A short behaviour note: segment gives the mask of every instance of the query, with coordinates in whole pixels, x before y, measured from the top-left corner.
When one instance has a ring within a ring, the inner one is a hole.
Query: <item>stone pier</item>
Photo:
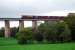
[[[9,38],[10,36],[10,25],[9,20],[5,20],[5,38]]]
[[[23,20],[19,20],[19,31],[23,30],[24,28],[24,21]]]
[[[37,28],[37,22],[38,21],[34,20],[32,22],[32,30],[35,32]]]

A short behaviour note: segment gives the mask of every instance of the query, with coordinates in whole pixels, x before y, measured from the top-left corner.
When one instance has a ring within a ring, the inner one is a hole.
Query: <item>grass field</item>
[[[75,43],[69,43],[57,44],[31,44],[21,45],[17,44],[16,40],[12,39],[8,39],[0,38],[0,50],[75,50]]]

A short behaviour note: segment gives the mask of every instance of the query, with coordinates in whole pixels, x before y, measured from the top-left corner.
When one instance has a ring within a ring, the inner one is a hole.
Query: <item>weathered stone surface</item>
[[[10,25],[9,20],[5,20],[5,38],[11,37],[10,36]]]
[[[23,30],[24,28],[24,21],[23,20],[19,20],[19,31]]]

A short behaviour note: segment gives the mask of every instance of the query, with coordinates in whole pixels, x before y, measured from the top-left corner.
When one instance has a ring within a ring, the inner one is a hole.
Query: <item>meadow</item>
[[[75,43],[74,42],[68,43],[62,43],[50,44],[29,44],[21,45],[17,44],[17,40],[12,38],[10,39],[0,38],[0,50],[75,50]]]

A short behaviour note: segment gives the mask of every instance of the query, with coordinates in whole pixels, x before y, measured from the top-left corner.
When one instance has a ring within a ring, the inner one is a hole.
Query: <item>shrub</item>
[[[43,35],[40,33],[38,32],[34,34],[34,39],[39,42],[43,41]]]
[[[4,28],[1,28],[0,31],[0,37],[4,37]]]
[[[14,37],[15,39],[16,35],[17,31],[18,33],[19,28],[15,27],[11,28],[11,37]]]
[[[19,44],[27,44],[27,41],[30,40],[31,40],[32,36],[32,31],[31,31],[27,29],[24,29],[22,30],[16,34],[17,39]]]

